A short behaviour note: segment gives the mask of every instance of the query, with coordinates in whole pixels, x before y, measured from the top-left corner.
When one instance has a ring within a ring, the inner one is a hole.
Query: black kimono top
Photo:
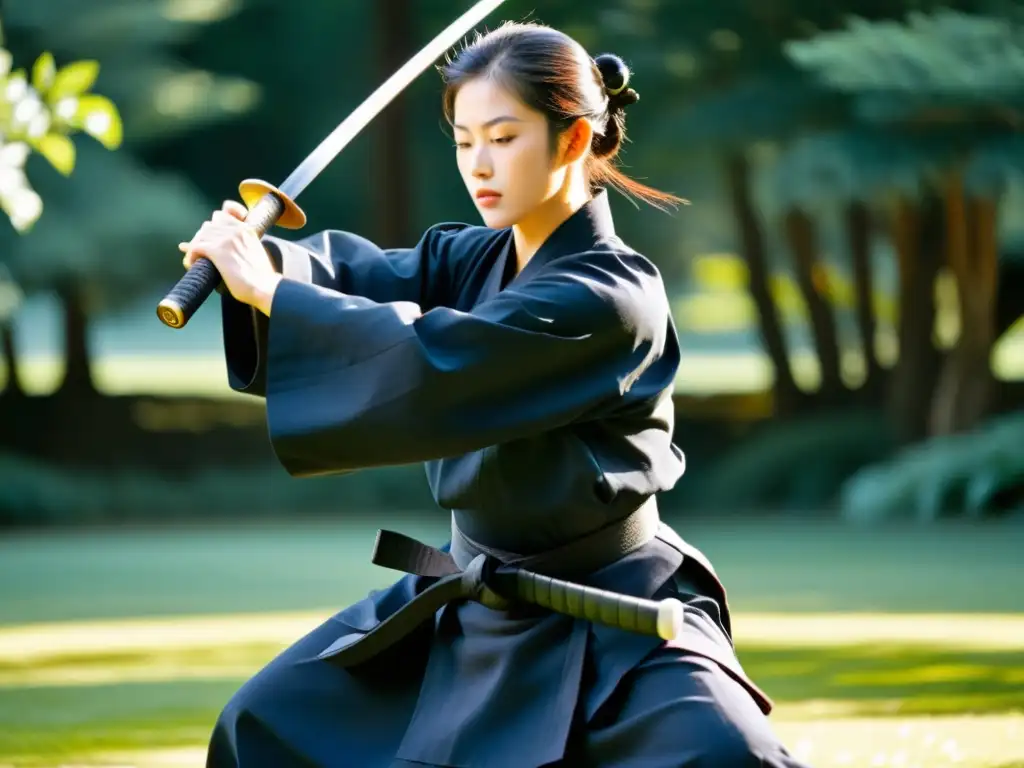
[[[563,544],[626,516],[651,495],[672,488],[685,469],[684,455],[673,443],[672,389],[680,359],[679,344],[662,279],[655,265],[617,238],[604,189],[554,232],[517,275],[511,230],[452,223],[430,227],[414,248],[384,250],[353,234],[329,230],[292,243],[269,235],[263,242],[284,277],[275,293],[270,319],[226,295],[221,303],[230,387],[266,398],[269,438],[282,465],[293,477],[349,472],[372,467],[423,462],[433,496],[467,535],[486,546],[527,555]]]

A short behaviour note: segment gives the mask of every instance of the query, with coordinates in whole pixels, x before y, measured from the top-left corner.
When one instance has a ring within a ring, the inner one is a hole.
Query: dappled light
[[[668,738],[672,757],[716,748],[700,717],[744,733],[767,708],[754,690],[739,693],[750,715],[724,694],[681,690],[623,695],[612,684],[634,683],[634,647],[668,637],[676,619],[654,589],[689,602],[679,643],[716,648],[711,674],[753,681],[776,705],[766,720],[797,768],[1024,768],[1024,0],[761,1],[573,0],[322,0],[21,0],[0,10],[0,768],[224,768],[245,737],[231,718],[256,718],[281,747],[311,763],[475,764],[495,757],[485,743],[509,744],[550,765],[647,758],[680,702],[694,711]],[[302,697],[223,710],[239,687],[348,605],[355,608],[284,674]],[[370,629],[393,611],[416,610],[434,597],[396,657]],[[366,758],[360,738],[405,730],[406,736]],[[417,719],[401,722],[401,683],[420,697]],[[326,662],[315,655],[350,631],[362,637]],[[524,724],[540,717],[557,738],[533,738]],[[329,730],[290,740],[337,710]],[[684,200],[662,212],[643,200]]]

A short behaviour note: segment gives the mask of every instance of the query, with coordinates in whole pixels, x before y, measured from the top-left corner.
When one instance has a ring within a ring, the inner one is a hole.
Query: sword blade
[[[295,169],[279,187],[284,194],[294,200],[358,134],[378,114],[421,73],[456,43],[478,23],[502,4],[505,0],[480,0],[454,21],[400,68],[337,126]]]

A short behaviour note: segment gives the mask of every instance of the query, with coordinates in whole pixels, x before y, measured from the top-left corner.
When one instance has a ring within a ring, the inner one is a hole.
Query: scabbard
[[[450,554],[394,531],[380,530],[378,534],[372,560],[375,564],[436,580],[368,632],[349,635],[320,655],[341,667],[351,667],[367,661],[389,649],[430,620],[447,604],[471,600],[502,611],[517,603],[537,606],[572,617],[671,640],[682,630],[682,604],[673,599],[653,601],[554,578],[519,567],[506,565],[490,555],[478,554],[463,571]]]

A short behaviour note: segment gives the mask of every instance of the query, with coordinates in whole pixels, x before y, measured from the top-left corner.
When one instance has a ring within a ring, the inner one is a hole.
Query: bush
[[[891,454],[896,445],[895,438],[883,414],[873,411],[850,410],[839,413],[822,414],[792,421],[767,422],[759,432],[747,438],[736,448],[728,452],[702,476],[691,480],[695,487],[693,503],[710,510],[730,510],[740,512],[769,508],[798,509],[818,511],[835,504],[843,482],[861,467]]]
[[[930,521],[943,516],[962,515],[977,518],[998,513],[1022,511],[1024,498],[1024,412],[998,417],[974,432],[932,439],[905,449],[890,461],[869,466],[854,474],[844,485],[841,495],[842,515],[851,520],[865,522],[899,517]]]
[[[134,471],[119,472],[76,471],[10,454],[0,454],[0,525],[94,524],[124,521],[165,522],[205,519],[273,516],[289,514],[335,514],[372,512],[376,510],[436,510],[420,465],[370,470],[351,475],[293,480],[275,464],[245,469],[220,469],[198,472],[185,479],[172,479],[152,472]]]

